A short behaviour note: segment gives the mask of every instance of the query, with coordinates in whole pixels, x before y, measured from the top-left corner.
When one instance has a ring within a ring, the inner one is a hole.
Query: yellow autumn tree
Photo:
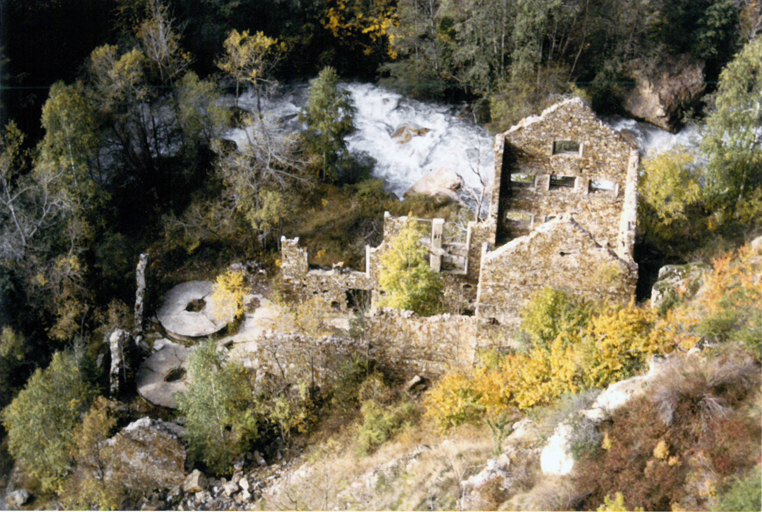
[[[240,85],[245,82],[250,83],[254,88],[257,95],[257,110],[261,113],[261,90],[264,85],[276,83],[269,77],[274,69],[285,56],[287,49],[287,45],[275,38],[268,37],[262,32],[257,32],[252,35],[248,30],[241,33],[234,29],[229,34],[224,43],[225,54],[216,63],[218,67],[236,82],[236,106],[238,101]]]

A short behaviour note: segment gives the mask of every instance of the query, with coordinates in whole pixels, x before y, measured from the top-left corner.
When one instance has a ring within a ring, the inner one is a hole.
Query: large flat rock
[[[153,404],[170,408],[177,408],[178,405],[174,394],[186,391],[187,367],[189,357],[193,349],[171,342],[166,342],[161,348],[142,363],[137,376],[137,386],[139,394]]]
[[[218,332],[235,319],[231,308],[226,308],[216,302],[212,297],[214,283],[207,281],[190,281],[176,286],[166,293],[157,312],[157,318],[169,335],[177,339],[186,340],[207,336]],[[194,301],[204,301],[203,308],[198,311],[191,311]]]

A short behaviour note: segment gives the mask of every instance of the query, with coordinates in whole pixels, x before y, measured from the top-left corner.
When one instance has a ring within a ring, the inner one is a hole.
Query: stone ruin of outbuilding
[[[380,338],[378,344],[396,357],[406,359],[417,372],[437,374],[450,363],[472,363],[480,347],[509,344],[520,321],[519,313],[533,293],[547,286],[592,299],[626,304],[634,295],[638,268],[632,257],[635,237],[639,153],[622,135],[598,119],[586,102],[576,98],[559,102],[539,115],[527,118],[495,138],[495,173],[488,218],[468,224],[465,234],[443,219],[417,219],[426,227],[431,267],[444,275],[445,294],[461,297],[463,306],[454,314],[442,315],[429,321],[413,320],[409,312],[375,312],[367,319],[367,332]],[[325,302],[326,308],[345,312],[376,301],[378,294],[379,255],[408,219],[384,215],[384,238],[379,248],[367,247],[365,271],[336,268],[329,270],[310,269],[307,252],[296,239],[282,239],[282,278],[298,298],[316,297]]]

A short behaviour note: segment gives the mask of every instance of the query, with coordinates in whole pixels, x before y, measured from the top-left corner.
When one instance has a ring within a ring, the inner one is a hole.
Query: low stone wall
[[[261,387],[279,386],[285,383],[294,384],[307,381],[321,387],[334,382],[342,370],[343,363],[367,353],[366,343],[347,337],[331,337],[315,340],[295,334],[272,334],[255,341],[233,346],[231,350],[231,359],[240,361],[245,367],[254,370],[256,386]]]
[[[472,365],[475,355],[478,320],[474,317],[448,314],[429,317],[419,317],[412,312],[383,308],[378,308],[366,317],[366,327],[365,336],[369,344],[369,353],[372,358],[383,363],[389,368],[399,373],[402,378],[408,378],[415,374],[428,378],[439,377],[448,367],[462,365]]]

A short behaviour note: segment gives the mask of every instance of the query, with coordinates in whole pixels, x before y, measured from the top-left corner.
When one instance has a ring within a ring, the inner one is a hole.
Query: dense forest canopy
[[[625,98],[641,76],[653,77],[680,64],[701,70],[700,93],[682,106],[674,126],[700,121],[704,137],[700,145],[653,156],[643,160],[637,253],[642,275],[654,275],[662,263],[712,258],[758,231],[762,210],[762,115],[758,106],[762,93],[762,2],[752,0],[3,0],[0,20],[0,409],[4,408],[2,449],[25,461],[46,492],[58,494],[85,456],[89,435],[103,439],[116,422],[104,400],[109,374],[98,362],[108,351],[107,334],[134,325],[135,268],[140,252],[150,252],[153,285],[147,301],[182,280],[223,273],[231,261],[253,261],[277,274],[280,235],[299,235],[320,265],[341,261],[359,268],[366,244],[380,242],[383,212],[445,217],[464,224],[474,216],[468,209],[418,197],[399,202],[370,176],[373,160],[347,151],[346,137],[353,132],[355,108],[350,95],[339,86],[342,80],[376,82],[421,100],[468,104],[468,112],[496,133],[568,95],[583,96],[599,114],[624,113]],[[277,431],[282,439],[311,428],[318,405],[331,402],[308,386],[284,388],[293,400],[263,401],[254,419],[246,372],[206,346],[192,363],[198,379],[223,382],[230,402],[207,410],[208,386],[194,387],[180,408],[197,428],[195,458],[221,474],[231,469],[231,458]],[[430,274],[424,253],[414,264],[399,256],[390,266],[415,271],[388,276],[390,304],[425,312],[442,311],[440,282]],[[282,85],[309,82],[307,107],[296,117],[305,130],[296,133],[261,107],[262,101]],[[413,406],[383,413],[372,399],[362,405],[366,416],[385,419],[389,431],[362,434],[385,439],[403,423],[398,417]],[[534,348],[549,366],[572,349],[554,341],[560,330]],[[38,457],[40,438],[27,442],[18,433],[37,426],[58,444],[47,458]],[[67,403],[51,408],[24,404],[48,399],[53,385],[62,387]],[[207,437],[209,411],[228,416],[228,429]],[[584,310],[584,322],[567,328],[570,335],[608,315]],[[581,378],[555,394],[612,381],[608,373],[593,385]],[[633,307],[626,312],[649,329],[658,321]],[[252,91],[257,100],[251,112],[238,107],[243,91]],[[241,128],[247,140],[239,145],[221,136],[232,128]],[[293,310],[297,321],[312,326],[313,311]],[[510,368],[496,366],[480,374],[487,380]],[[641,352],[650,355],[662,349],[652,339]],[[732,320],[753,332],[755,319]],[[98,506],[99,501],[75,501],[72,506]],[[420,233],[410,231],[408,245],[415,246]],[[322,332],[323,325],[302,328],[305,333]],[[458,376],[447,385],[467,387]],[[92,402],[86,425],[79,421]],[[408,290],[427,285],[413,298]],[[510,361],[530,362],[520,353]]]

